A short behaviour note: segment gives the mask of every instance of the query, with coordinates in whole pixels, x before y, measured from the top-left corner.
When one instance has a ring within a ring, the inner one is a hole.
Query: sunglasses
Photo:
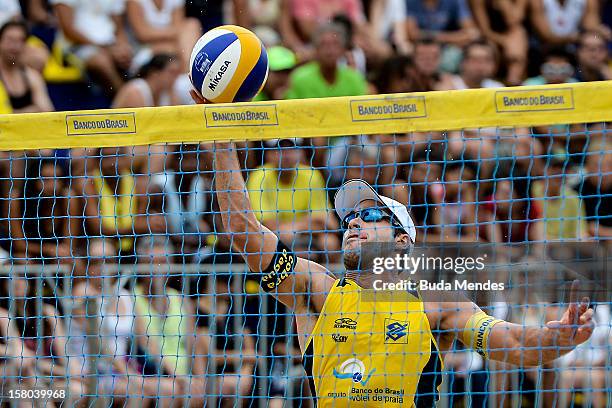
[[[376,208],[367,208],[356,211],[353,211],[346,215],[342,221],[342,228],[347,231],[349,224],[349,222],[357,217],[366,222],[378,222],[383,220],[387,220],[393,225],[397,227],[403,228],[400,224],[395,221],[394,217],[393,217],[380,209]]]

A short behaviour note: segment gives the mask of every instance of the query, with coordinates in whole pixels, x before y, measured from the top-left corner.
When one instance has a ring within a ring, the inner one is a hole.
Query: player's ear
[[[400,248],[406,249],[410,247],[411,243],[411,241],[410,236],[406,233],[400,233],[395,236],[395,241],[397,246]]]

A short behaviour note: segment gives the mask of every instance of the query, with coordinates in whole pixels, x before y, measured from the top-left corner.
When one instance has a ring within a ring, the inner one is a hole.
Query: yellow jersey
[[[420,296],[416,292],[407,294],[409,301],[383,300],[364,297],[364,290],[351,280],[344,278],[336,281],[325,302],[312,333],[308,339],[303,357],[303,364],[309,378],[311,391],[319,406],[336,408],[349,406],[368,407],[433,407],[438,398],[442,367],[442,359],[428,322]]]

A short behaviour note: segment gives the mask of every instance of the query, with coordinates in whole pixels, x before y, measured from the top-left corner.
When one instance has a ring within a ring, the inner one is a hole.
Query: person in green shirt
[[[297,58],[294,52],[282,46],[274,46],[267,50],[269,69],[268,77],[262,90],[254,99],[254,101],[280,100],[285,98],[284,97],[288,87],[290,74],[297,64]]]
[[[314,39],[315,51],[315,60],[295,69],[290,76],[289,90],[284,98],[289,99],[296,99],[349,96],[363,95],[367,93],[367,82],[361,73],[339,62],[346,52],[347,42],[347,34],[342,26],[333,23],[321,26]]]

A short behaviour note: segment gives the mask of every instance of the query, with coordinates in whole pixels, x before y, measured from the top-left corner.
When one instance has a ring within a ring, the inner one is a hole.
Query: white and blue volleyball
[[[264,85],[268,74],[268,60],[265,47],[255,34],[242,27],[231,25],[225,25],[213,29],[204,34],[195,45],[190,58],[190,78],[195,89],[208,101],[214,103],[244,102],[249,101],[258,94]]]

